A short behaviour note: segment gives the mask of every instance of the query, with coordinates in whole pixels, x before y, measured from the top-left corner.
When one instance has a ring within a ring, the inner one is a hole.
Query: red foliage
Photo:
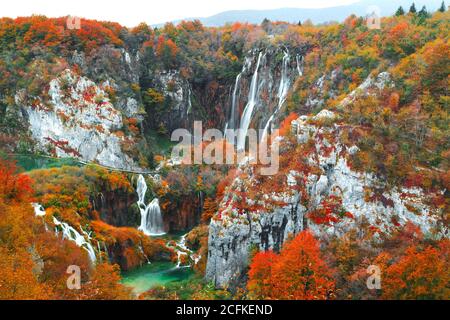
[[[291,125],[292,121],[298,119],[299,117],[297,113],[293,112],[291,113],[290,113],[288,117],[283,120],[280,125],[279,134],[281,136],[285,136],[289,134],[291,129]]]
[[[32,185],[32,181],[29,176],[22,174],[17,174],[17,168],[14,162],[1,160],[0,165],[0,198],[5,200],[24,201],[32,197],[33,192]]]
[[[331,299],[335,284],[331,275],[331,271],[322,258],[318,241],[313,236],[310,232],[306,231],[301,233],[293,240],[286,244],[279,255],[272,252],[258,253],[254,258],[250,267],[248,287],[249,293],[252,298],[312,300]]]
[[[352,219],[355,217],[349,212],[344,211],[342,207],[342,198],[332,195],[328,198],[323,200],[320,205],[319,208],[309,213],[308,217],[316,224],[323,224],[328,225],[339,222],[339,220],[345,217]]]

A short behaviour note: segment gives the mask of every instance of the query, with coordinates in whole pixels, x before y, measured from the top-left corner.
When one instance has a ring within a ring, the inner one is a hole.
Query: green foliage
[[[397,10],[395,14],[395,16],[402,16],[406,13],[405,12],[402,6],[400,6]]]

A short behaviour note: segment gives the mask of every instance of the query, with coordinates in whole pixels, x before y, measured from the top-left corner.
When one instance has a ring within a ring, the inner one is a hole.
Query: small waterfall
[[[41,217],[46,215],[46,212],[42,206],[43,205],[41,205],[37,203],[32,203],[33,209],[34,207],[35,215],[36,216],[41,216]]]
[[[62,231],[63,238],[73,242],[79,247],[80,247],[87,251],[90,259],[92,263],[96,263],[96,254],[94,249],[91,243],[91,238],[90,234],[85,231],[80,227],[84,236],[78,232],[75,228],[64,222],[59,221],[56,217],[53,216],[53,222],[56,227],[60,227]],[[35,216],[39,216],[42,217],[46,215],[46,212],[42,205],[35,203],[31,203],[35,211]],[[55,234],[58,235],[58,228],[55,229]],[[48,231],[47,225],[44,221],[46,231]]]
[[[56,226],[61,228],[63,238],[67,239],[74,242],[77,246],[82,248],[87,251],[90,259],[92,263],[96,263],[96,254],[94,249],[90,242],[90,236],[83,229],[82,232],[87,236],[88,240],[75,229],[71,226],[64,222],[59,221],[56,217],[53,217],[53,221]],[[58,233],[58,229],[55,229],[56,233]]]
[[[248,99],[248,102],[245,108],[241,118],[239,136],[238,134],[237,150],[244,150],[245,146],[247,133],[251,122],[251,118],[253,113],[254,108],[257,102],[258,80],[258,73],[261,61],[263,54],[264,53],[260,52],[258,58],[256,68],[252,78]]]
[[[192,97],[192,92],[191,88],[189,88],[188,93],[188,106],[186,115],[189,115],[191,113],[192,109],[192,100],[191,95]]]
[[[177,264],[175,268],[179,269],[180,268],[187,268],[191,267],[191,264],[187,265],[182,265],[182,257],[184,256],[188,256],[189,258],[194,264],[195,265],[200,261],[201,257],[200,255],[196,254],[186,246],[186,240],[187,234],[184,234],[179,241],[175,243],[175,247],[174,247],[169,244],[167,246],[172,249],[176,251],[177,255]]]
[[[296,54],[296,58],[297,70],[300,77],[303,76],[303,68],[302,63],[303,65],[303,56],[297,55]]]
[[[287,97],[290,87],[291,81],[289,77],[289,66],[291,57],[288,51],[285,51],[282,62],[282,68],[280,82],[277,95],[278,99],[278,104],[276,109],[267,122],[264,129],[262,136],[262,140],[264,140],[268,133],[271,124],[275,116],[279,111],[283,105],[286,101]]]
[[[141,223],[139,229],[141,231],[145,234],[149,236],[160,236],[165,234],[163,226],[163,221],[159,204],[159,200],[155,199],[147,205],[145,203],[145,197],[147,189],[148,188],[145,179],[143,175],[139,175],[137,184],[138,204],[140,210],[141,216]]]

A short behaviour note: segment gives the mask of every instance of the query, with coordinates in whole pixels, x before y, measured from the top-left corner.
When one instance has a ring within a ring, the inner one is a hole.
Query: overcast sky
[[[342,5],[359,2],[356,0],[240,0],[1,0],[0,9],[0,17],[7,17],[28,16],[34,14],[41,14],[51,17],[57,17],[69,15],[84,17],[93,19],[114,21],[130,27],[135,26],[142,22],[154,24],[190,17],[207,17],[223,11],[249,9],[271,9],[287,7],[298,8],[318,8]]]

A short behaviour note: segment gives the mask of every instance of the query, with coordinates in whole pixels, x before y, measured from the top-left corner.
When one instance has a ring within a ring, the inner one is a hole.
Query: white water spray
[[[291,82],[289,76],[289,64],[291,58],[288,51],[285,51],[284,54],[282,64],[282,69],[280,82],[277,97],[278,95],[278,105],[276,109],[269,119],[266,124],[263,132],[262,139],[263,140],[265,139],[268,133],[271,124],[275,116],[279,111],[283,105],[286,101],[287,97],[290,87]]]
[[[75,229],[71,226],[64,222],[59,221],[56,217],[53,216],[53,221],[56,226],[61,228],[63,238],[74,242],[77,246],[82,248],[87,251],[90,259],[92,263],[96,263],[96,256],[95,251],[93,247],[90,242],[90,236],[83,229],[82,232],[87,236],[88,240]],[[55,229],[56,233],[58,233],[58,229]]]
[[[187,268],[191,267],[191,264],[187,265],[182,265],[183,259],[182,261],[182,257],[186,256],[190,257],[189,258],[193,263],[195,266],[200,261],[201,257],[201,255],[196,254],[191,250],[187,247],[186,242],[187,233],[181,237],[179,241],[175,243],[175,246],[171,246],[170,241],[167,245],[168,247],[173,249],[177,254],[177,264],[175,268],[177,269],[182,268]]]
[[[33,209],[34,207],[35,215],[36,216],[41,216],[41,217],[46,215],[46,212],[42,206],[43,205],[41,205],[37,203],[32,203]]]
[[[258,73],[262,57],[262,52],[260,52],[258,58],[256,68],[254,74],[252,78],[248,100],[247,104],[242,115],[240,126],[240,129],[237,142],[237,150],[244,150],[245,148],[246,138],[254,108],[257,102],[258,80]]]
[[[160,236],[165,234],[163,226],[163,221],[159,204],[159,200],[155,199],[147,205],[145,203],[145,197],[147,189],[148,188],[145,179],[142,175],[139,175],[137,184],[138,204],[141,215],[141,223],[139,229],[141,231],[145,234],[149,236]]]

